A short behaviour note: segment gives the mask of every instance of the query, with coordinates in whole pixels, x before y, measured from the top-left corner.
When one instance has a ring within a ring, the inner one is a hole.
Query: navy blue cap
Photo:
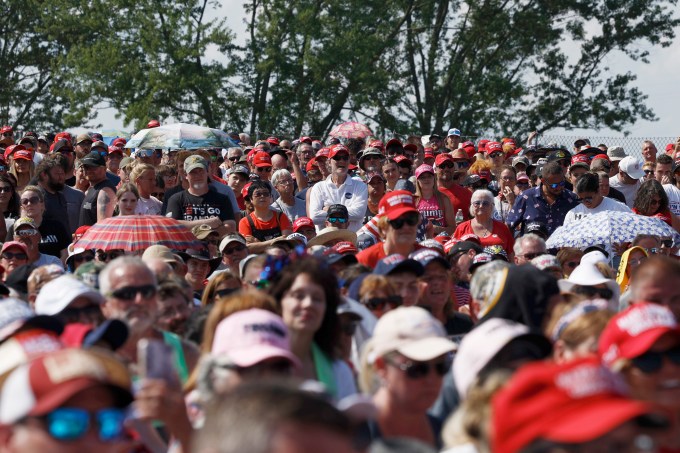
[[[432,249],[425,248],[412,252],[408,257],[420,263],[424,267],[425,267],[434,261],[438,262],[443,265],[447,269],[451,269],[450,263],[446,260],[442,254]]]
[[[400,254],[393,254],[384,258],[378,262],[374,270],[374,274],[386,276],[394,273],[405,272],[409,272],[413,273],[418,277],[423,275],[424,271],[422,264],[415,260],[406,257]]]

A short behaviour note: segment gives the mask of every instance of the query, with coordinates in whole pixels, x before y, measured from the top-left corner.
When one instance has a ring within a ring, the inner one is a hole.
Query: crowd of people
[[[0,256],[0,452],[338,452],[548,453],[597,451],[680,452],[680,151],[680,144],[668,144],[662,154],[648,141],[638,151],[577,139],[570,148],[537,144],[532,133],[524,144],[515,139],[464,141],[460,130],[383,142],[376,138],[269,138],[252,143],[248,134],[230,133],[234,147],[187,150],[127,149],[125,137],[106,141],[99,133],[18,134],[9,126],[0,128],[0,201],[5,239]],[[106,218],[134,222],[136,216],[173,219],[191,233],[191,245],[114,243],[91,249],[86,240]],[[630,238],[578,247],[550,247],[552,234],[569,228],[579,237],[584,218],[628,214],[634,223],[647,218],[668,233],[641,232]]]

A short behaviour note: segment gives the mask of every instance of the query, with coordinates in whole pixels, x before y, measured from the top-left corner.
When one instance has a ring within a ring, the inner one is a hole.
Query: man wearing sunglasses
[[[368,192],[366,184],[360,180],[348,177],[350,153],[344,145],[338,144],[330,148],[329,157],[331,173],[328,178],[314,185],[311,190],[307,210],[308,215],[319,229],[323,228],[329,209],[332,205],[341,204],[347,208],[349,223],[348,229],[354,232],[359,230],[367,206]]]
[[[335,227],[341,229],[348,229],[349,225],[349,214],[347,209],[344,205],[340,204],[335,204],[328,207],[327,215],[325,223],[325,227]]]
[[[37,267],[49,264],[56,264],[63,269],[63,264],[61,260],[55,256],[44,254],[39,251],[39,246],[42,236],[34,220],[28,217],[21,217],[14,224],[14,240],[25,245],[28,255],[28,263]]]
[[[112,355],[100,350],[63,349],[43,355],[30,363],[22,365],[11,373],[3,385],[0,395],[0,450],[10,452],[16,451],[83,452],[113,453],[120,451],[130,451],[134,445],[126,429],[126,408],[133,400],[130,375],[123,364]]]
[[[154,339],[162,341],[172,347],[175,355],[175,365],[183,382],[197,362],[198,356],[197,348],[192,344],[184,341],[174,334],[159,329],[156,325],[156,321],[159,315],[159,308],[157,298],[158,287],[156,277],[146,264],[137,257],[124,256],[111,261],[99,274],[100,291],[104,296],[105,300],[101,307],[104,317],[108,319],[119,319],[126,322],[130,330],[129,337],[126,343],[118,350],[118,354],[128,363],[137,364],[137,343],[142,339]]]
[[[556,160],[544,165],[541,171],[541,183],[536,187],[524,191],[516,200],[505,221],[512,232],[524,223],[533,222],[540,222],[545,224],[549,234],[563,224],[566,214],[579,204],[577,196],[572,192],[565,189],[565,181],[562,167]]]

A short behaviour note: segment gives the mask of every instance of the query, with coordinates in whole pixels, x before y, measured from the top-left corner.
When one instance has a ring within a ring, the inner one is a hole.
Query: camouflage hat
[[[98,277],[100,273],[104,268],[105,264],[99,262],[91,261],[85,263],[78,267],[74,274],[79,280],[96,290],[99,290],[99,282]]]
[[[35,224],[35,220],[29,217],[20,217],[14,224],[14,228],[15,232],[19,227],[26,225],[30,225],[29,226],[34,229],[38,229],[38,227],[36,223]]]
[[[185,173],[189,173],[193,170],[197,168],[202,168],[206,170],[208,169],[208,163],[205,158],[199,155],[190,155],[184,162],[184,169]]]

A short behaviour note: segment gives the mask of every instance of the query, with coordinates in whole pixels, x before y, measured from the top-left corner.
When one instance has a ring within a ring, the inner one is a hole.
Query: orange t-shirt
[[[292,230],[290,221],[285,214],[272,211],[273,215],[269,221],[265,222],[262,221],[256,217],[254,211],[247,216],[241,219],[239,223],[239,233],[245,236],[254,236],[248,218],[249,216],[257,230],[270,230],[278,227],[281,231]]]

